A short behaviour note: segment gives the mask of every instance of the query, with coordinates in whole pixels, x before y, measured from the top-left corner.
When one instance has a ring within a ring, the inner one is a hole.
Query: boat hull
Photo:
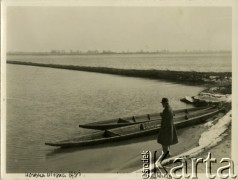
[[[107,143],[116,142],[126,140],[133,138],[149,135],[157,134],[159,131],[160,127],[160,123],[159,123],[155,121],[154,122],[150,122],[134,125],[129,126],[115,129],[96,132],[93,133],[88,135],[77,137],[79,138],[74,138],[62,141],[54,142],[50,142],[44,143],[47,145],[61,147],[69,147],[82,146],[95,145]],[[214,110],[208,113],[194,117],[187,119],[182,119],[179,121],[174,123],[176,127],[177,128],[181,128],[193,125],[204,122],[207,119],[217,114],[222,110],[220,109],[216,110]],[[143,130],[142,125],[143,124],[145,128]],[[120,133],[124,131],[124,134]]]
[[[80,127],[90,129],[104,130],[109,129],[117,128],[131,125],[138,124],[150,121],[156,120],[160,121],[161,119],[160,113],[155,113],[151,114],[143,115],[136,117],[135,116],[133,121],[133,117],[128,117],[103,121],[99,122],[90,123],[81,125],[78,126]],[[213,108],[212,106],[205,106],[203,107],[199,107],[195,108],[185,109],[176,110],[174,111],[175,115],[175,117],[184,116],[188,113],[192,113],[197,111],[201,111]]]

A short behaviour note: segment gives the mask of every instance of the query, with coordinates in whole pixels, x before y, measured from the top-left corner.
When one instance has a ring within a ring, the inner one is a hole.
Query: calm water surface
[[[44,145],[45,141],[54,141],[74,137],[90,130],[79,129],[77,124],[124,116],[136,115],[161,111],[162,109],[160,102],[162,97],[168,97],[174,109],[187,107],[178,100],[186,95],[194,95],[201,91],[202,87],[189,86],[174,84],[156,80],[152,80],[94,73],[35,67],[12,65],[8,64],[7,67],[7,164],[7,172],[18,172],[22,173],[27,172],[45,171],[48,164],[60,171],[68,167],[66,160],[70,161],[70,153],[57,153],[53,155],[53,160],[47,155],[52,153],[54,148],[50,147]],[[84,154],[77,154],[77,157],[84,160],[78,163],[79,166],[86,167],[82,165],[93,163],[91,159],[86,159],[84,156],[93,150],[84,150]],[[133,146],[125,144],[114,148],[114,150],[121,152],[129,151],[133,157],[133,154],[130,150]],[[97,156],[101,156],[105,152],[105,148],[96,148],[91,156],[96,163]],[[111,166],[113,162],[104,162],[105,168]],[[129,160],[121,157],[121,164]]]
[[[132,54],[100,55],[88,55],[66,56],[14,56],[12,55],[7,58],[8,60],[21,61],[42,63],[53,64],[65,64],[70,65],[89,66],[98,67],[98,66],[115,68],[130,69],[155,69],[164,70],[189,71],[214,72],[231,72],[231,55],[227,53],[221,53],[219,54],[167,54],[163,55],[159,54]]]

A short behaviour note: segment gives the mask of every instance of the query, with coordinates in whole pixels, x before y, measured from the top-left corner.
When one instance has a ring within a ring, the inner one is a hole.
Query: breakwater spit
[[[118,75],[134,77],[138,77],[154,79],[158,79],[181,83],[198,84],[214,83],[215,84],[219,81],[231,81],[232,72],[207,72],[185,71],[180,71],[162,70],[148,69],[150,70],[128,69],[109,68],[107,67],[93,67],[85,66],[67,65],[53,64],[35,63],[31,62],[13,61],[7,61],[8,64],[25,65],[30,66],[34,66],[52,68],[63,69],[81,71],[94,72],[101,73]]]

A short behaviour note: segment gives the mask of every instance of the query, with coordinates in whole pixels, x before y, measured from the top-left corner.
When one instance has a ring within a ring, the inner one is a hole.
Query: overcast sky
[[[7,51],[34,51],[69,50],[78,50],[85,51],[90,50],[133,51],[137,51],[142,49],[148,51],[167,49],[172,51],[195,50],[231,50],[231,16],[231,8],[219,7],[8,7],[7,12]]]

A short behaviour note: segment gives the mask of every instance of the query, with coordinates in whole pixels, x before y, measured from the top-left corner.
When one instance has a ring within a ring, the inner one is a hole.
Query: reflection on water
[[[114,151],[123,152],[128,151],[128,155],[132,157],[136,155],[132,152],[135,148],[134,143],[122,143],[114,147],[104,146],[97,148],[85,149],[79,152],[75,151],[71,153],[53,153],[53,157],[49,159],[49,153],[52,153],[54,148],[50,147],[44,145],[45,141],[51,141],[69,138],[91,131],[78,128],[78,124],[113,118],[118,117],[136,115],[161,111],[162,109],[160,102],[162,97],[169,97],[173,109],[185,108],[185,105],[178,100],[186,95],[194,95],[203,89],[200,87],[188,86],[169,83],[161,81],[102,74],[36,67],[12,65],[8,64],[7,67],[7,166],[7,172],[24,172],[31,170],[31,172],[41,171],[51,167],[60,170],[67,168],[74,154],[81,159],[77,165],[81,167],[85,164],[90,166],[91,160],[97,161],[97,156],[103,156]],[[138,150],[142,149],[146,142],[141,143],[137,143]],[[105,169],[112,166],[112,162],[105,162]],[[125,163],[128,159],[121,157],[119,163]],[[85,157],[90,154],[90,160]],[[94,162],[96,167],[98,162]]]

